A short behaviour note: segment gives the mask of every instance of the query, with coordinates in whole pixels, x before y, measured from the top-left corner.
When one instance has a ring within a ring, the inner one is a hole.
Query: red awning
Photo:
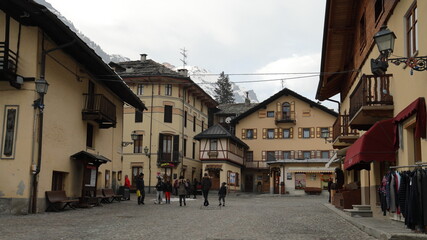
[[[393,120],[394,125],[395,123],[394,130],[394,143],[395,149],[399,149],[399,141],[398,124],[401,123],[416,113],[416,115],[415,137],[422,138],[426,138],[426,109],[425,100],[422,96],[410,104],[398,114],[397,114]]]
[[[395,152],[393,144],[394,134],[394,127],[392,123],[393,119],[388,119],[376,123],[364,134],[351,146],[349,148],[347,151],[344,163],[344,170],[351,170],[356,169],[358,170],[363,169],[370,170],[370,163],[373,161],[384,162],[382,161],[395,162]]]

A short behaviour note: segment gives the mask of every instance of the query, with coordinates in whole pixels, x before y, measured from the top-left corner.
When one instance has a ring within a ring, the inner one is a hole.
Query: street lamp
[[[35,89],[38,94],[39,94],[39,98],[38,99],[34,101],[33,105],[34,109],[39,108],[42,112],[44,108],[44,96],[47,92],[48,88],[49,85],[45,79],[37,79],[39,80],[35,80]]]
[[[411,68],[411,75],[413,70],[419,71],[423,71],[427,70],[427,56],[416,57],[402,58],[389,58],[394,49],[394,43],[397,36],[385,26],[382,26],[379,32],[374,35],[374,40],[377,46],[380,53],[379,57],[376,59],[371,59],[371,72],[375,75],[383,75],[386,73],[388,66],[388,60],[396,65],[404,63]]]

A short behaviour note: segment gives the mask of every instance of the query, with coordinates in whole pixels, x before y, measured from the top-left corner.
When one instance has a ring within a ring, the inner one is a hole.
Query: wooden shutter
[[[318,127],[316,129],[316,136],[317,138],[321,138],[321,129],[322,128]]]
[[[294,159],[295,155],[294,157],[295,154],[295,151],[293,150],[291,151],[290,152],[290,159]]]
[[[316,151],[312,150],[310,155],[311,159],[315,158]]]
[[[258,114],[259,116],[259,118],[265,118],[266,116],[266,110],[259,110]]]
[[[174,135],[173,138],[173,161],[179,161],[179,135]]]
[[[257,139],[257,129],[255,129],[257,128],[253,129],[253,139]]]
[[[173,107],[169,105],[165,105],[164,108],[164,122],[167,122],[172,123],[172,113]]]
[[[298,138],[302,138],[302,129],[300,126],[298,129]]]
[[[281,139],[283,138],[283,130],[284,129],[280,128],[278,130],[278,138]]]
[[[242,139],[246,139],[246,129],[242,129]]]
[[[158,152],[158,160],[160,161],[162,160],[163,148],[163,139],[164,135],[163,134],[159,134],[159,143],[158,147],[159,145]]]
[[[263,134],[262,132],[263,136],[263,139],[266,139],[266,133],[267,129],[265,128],[263,128]]]
[[[277,139],[278,137],[278,130],[276,127],[274,130],[274,138]]]
[[[315,136],[315,128],[313,127],[311,128],[310,129],[310,138],[314,138]]]
[[[277,103],[276,119],[276,120],[280,120],[282,115],[282,106],[280,102]]]
[[[290,129],[289,127],[290,136],[288,137],[293,138],[293,127],[291,127]]]
[[[333,127],[329,127],[329,138],[332,138],[333,136]]]
[[[290,116],[292,120],[293,120],[297,119],[295,117],[295,102],[293,102],[295,101],[291,102],[290,107]]]
[[[299,150],[298,153],[298,158],[301,158],[299,159],[303,158],[303,155],[301,150]]]
[[[264,151],[262,151],[262,160],[265,161],[266,159],[266,152]]]
[[[321,155],[321,151],[319,150],[317,150],[317,158],[321,158],[322,156]]]

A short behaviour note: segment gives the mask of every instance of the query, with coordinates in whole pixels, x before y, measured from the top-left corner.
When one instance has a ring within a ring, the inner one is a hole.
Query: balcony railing
[[[252,168],[259,169],[268,168],[268,166],[266,162],[264,161],[254,161],[250,162],[245,162],[246,169],[247,168]]]
[[[393,105],[393,98],[390,94],[390,80],[391,74],[381,76],[365,75],[364,74],[353,92],[350,97],[350,111],[349,116],[351,120],[361,108],[365,106],[374,106]]]
[[[349,123],[350,119],[349,115],[339,115],[335,122],[333,126],[333,141],[335,141],[338,137],[343,136],[358,136],[359,134],[357,130],[355,129],[351,129]]]
[[[288,113],[282,112],[276,112],[275,117],[276,123],[295,123],[295,112],[286,112]]]
[[[174,151],[169,153],[160,151],[158,153],[158,157],[157,162],[159,166],[164,166],[164,164],[173,164],[167,166],[175,166],[180,163],[179,158],[180,155],[179,151]]]
[[[100,124],[100,128],[104,128],[115,127],[116,123],[116,108],[114,104],[107,98],[101,94],[83,94],[85,97],[85,103],[84,108],[82,112],[83,120],[94,120]]]
[[[16,73],[17,58],[17,54],[6,47],[6,43],[4,42],[0,42],[0,71],[4,71],[2,70],[9,71],[15,73]]]

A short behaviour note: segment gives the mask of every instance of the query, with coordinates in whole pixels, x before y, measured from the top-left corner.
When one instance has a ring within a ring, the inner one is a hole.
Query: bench
[[[100,200],[100,203],[110,203],[110,197],[108,197],[104,196],[102,189],[97,189],[96,192],[96,198],[97,196]]]
[[[66,192],[64,191],[46,191],[45,194],[49,204],[48,208],[45,210],[47,211],[50,209],[54,210],[52,211],[57,211],[65,209],[68,205],[71,209],[76,209],[71,205],[80,201],[77,199],[70,199],[66,196]],[[61,206],[62,204],[65,204],[61,207]]]
[[[119,202],[120,202],[123,197],[123,195],[118,195],[114,193],[113,189],[102,189],[103,194],[107,199],[106,201],[110,203],[114,201],[115,200]]]
[[[317,195],[321,194],[322,190],[321,188],[315,187],[305,187],[304,189],[305,193],[310,194],[308,195],[317,194]]]

